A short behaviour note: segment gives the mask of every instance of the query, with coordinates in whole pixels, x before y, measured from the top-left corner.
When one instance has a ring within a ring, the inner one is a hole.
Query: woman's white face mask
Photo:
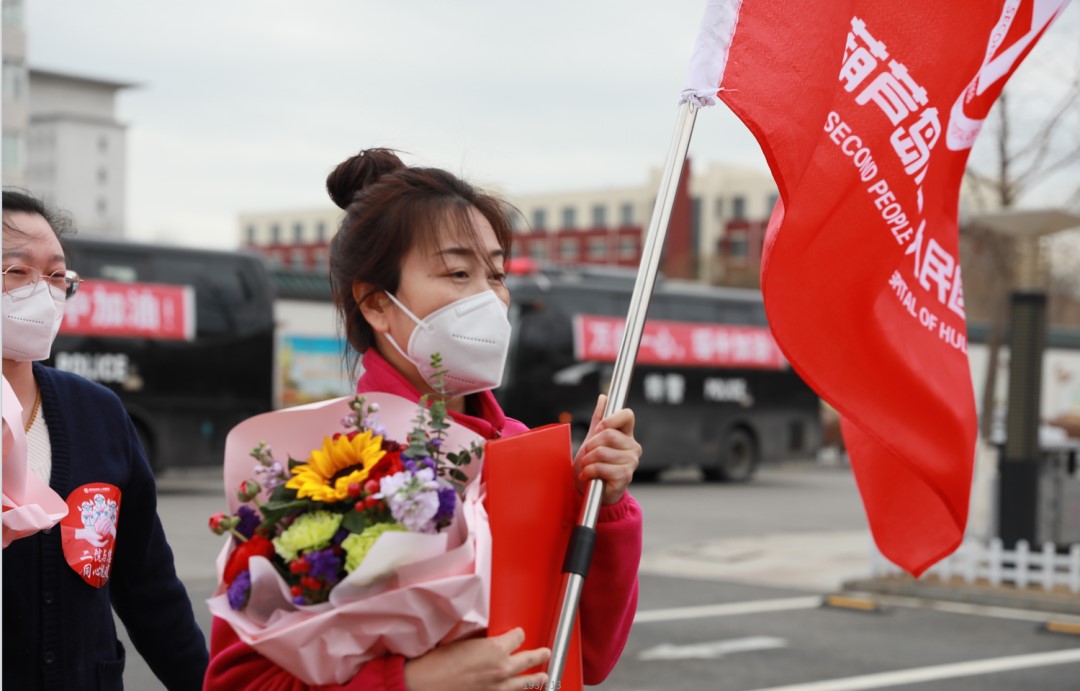
[[[66,302],[54,300],[44,281],[41,281],[30,295],[17,298],[6,292],[2,294],[3,332],[3,358],[18,361],[40,361],[48,358],[63,318]]]
[[[387,291],[388,296],[416,325],[404,351],[387,332],[388,340],[395,349],[416,366],[421,375],[434,389],[435,371],[431,364],[431,356],[437,352],[441,359],[446,396],[456,397],[496,388],[501,382],[508,352],[511,329],[507,314],[508,308],[491,289],[453,302],[433,312],[421,321],[394,296]]]

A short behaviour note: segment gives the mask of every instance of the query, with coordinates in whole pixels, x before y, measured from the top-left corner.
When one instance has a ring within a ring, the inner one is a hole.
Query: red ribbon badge
[[[117,487],[106,483],[91,483],[77,488],[67,497],[68,514],[61,522],[63,551],[68,564],[91,586],[101,588],[110,577],[121,498],[121,492]]]

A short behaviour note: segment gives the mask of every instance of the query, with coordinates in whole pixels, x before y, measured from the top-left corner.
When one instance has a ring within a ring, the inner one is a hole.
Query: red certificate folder
[[[561,604],[562,567],[571,533],[577,521],[581,500],[574,487],[569,424],[546,426],[506,438],[488,442],[485,447],[484,464],[487,486],[486,504],[492,532],[492,577],[489,634],[498,635],[518,626],[524,629],[526,637],[522,650],[550,646]],[[580,691],[583,687],[579,622],[575,622],[560,691]]]

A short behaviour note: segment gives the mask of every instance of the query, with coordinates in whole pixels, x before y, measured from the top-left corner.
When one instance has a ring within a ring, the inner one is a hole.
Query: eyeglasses
[[[68,301],[75,295],[82,280],[76,272],[71,270],[63,271],[58,271],[48,275],[44,275],[35,268],[19,265],[15,265],[2,269],[3,292],[16,299],[20,299],[34,295],[43,278],[52,298],[57,301]]]

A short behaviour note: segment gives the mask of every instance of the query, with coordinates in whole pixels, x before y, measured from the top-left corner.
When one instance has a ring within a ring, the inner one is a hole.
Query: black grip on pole
[[[596,529],[577,524],[572,532],[562,570],[563,573],[573,573],[585,578],[589,569],[596,541]]]

